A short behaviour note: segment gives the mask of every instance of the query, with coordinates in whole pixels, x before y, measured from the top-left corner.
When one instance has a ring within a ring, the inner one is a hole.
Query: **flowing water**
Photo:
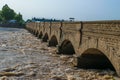
[[[72,56],[63,55],[59,55],[55,54],[56,52],[56,48],[53,48],[47,47],[46,43],[41,43],[40,39],[38,39],[28,32],[27,30],[15,28],[0,28],[0,80],[120,80],[120,78],[115,75],[117,74],[113,71],[107,70],[102,70],[86,69],[88,70],[83,69],[79,69],[73,66],[72,62],[73,58]]]

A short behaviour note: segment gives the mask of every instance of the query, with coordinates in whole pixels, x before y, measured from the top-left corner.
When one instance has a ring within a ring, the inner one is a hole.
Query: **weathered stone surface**
[[[81,64],[85,61],[86,65],[88,63],[93,66],[89,66],[91,67],[95,66],[97,64],[101,64],[106,65],[104,64],[112,65],[115,70],[120,77],[120,52],[120,21],[89,21],[87,22],[51,22],[51,26],[49,27],[48,23],[50,22],[47,22],[43,24],[48,26],[45,26],[44,27],[49,30],[47,30],[46,31],[51,33],[47,36],[49,37],[47,41],[51,44],[53,43],[55,44],[53,45],[57,45],[58,49],[58,53],[65,54],[73,54],[77,56],[78,58],[79,59],[83,60],[83,62]],[[35,34],[36,31],[38,31],[38,28],[36,28],[36,23],[30,22],[32,23],[27,23],[26,27],[27,27],[28,30]],[[53,35],[57,38],[52,39],[51,39]],[[93,57],[92,57],[90,56],[96,56],[95,60]],[[54,43],[54,42],[55,41],[59,42],[58,43]],[[78,60],[78,64],[79,64],[79,60]],[[50,29],[46,28],[48,27]],[[44,32],[45,31],[41,32],[44,33]],[[38,26],[41,27],[42,27],[42,26]],[[53,41],[50,40],[55,40]],[[102,55],[103,57],[100,56]]]

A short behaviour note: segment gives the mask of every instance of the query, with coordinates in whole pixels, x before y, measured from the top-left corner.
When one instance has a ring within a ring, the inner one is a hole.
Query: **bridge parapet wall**
[[[81,22],[63,22],[62,25],[62,31],[73,31],[71,32],[76,31],[80,31],[81,27]]]
[[[84,25],[83,30],[83,32],[87,32],[96,33],[103,34],[106,35],[104,34],[113,35],[118,35],[119,37],[120,33],[120,21],[94,21],[96,22],[92,21],[94,22],[90,21],[92,22],[83,22],[83,27]]]

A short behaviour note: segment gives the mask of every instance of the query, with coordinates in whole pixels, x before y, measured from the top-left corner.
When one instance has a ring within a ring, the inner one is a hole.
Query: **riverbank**
[[[6,23],[4,24],[0,24],[0,27],[9,28],[25,28],[25,25],[21,24],[21,25],[17,23],[16,24],[14,23]]]

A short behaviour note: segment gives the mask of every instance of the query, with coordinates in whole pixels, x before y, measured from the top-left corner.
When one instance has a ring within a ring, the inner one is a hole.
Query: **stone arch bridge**
[[[48,42],[48,46],[53,46],[58,47],[58,53],[61,54],[74,55],[76,61],[73,63],[82,68],[108,68],[116,71],[116,72],[120,77],[120,21],[85,21],[83,22],[30,22],[26,24],[26,27],[27,29],[38,37],[42,39],[42,41],[47,42]]]

